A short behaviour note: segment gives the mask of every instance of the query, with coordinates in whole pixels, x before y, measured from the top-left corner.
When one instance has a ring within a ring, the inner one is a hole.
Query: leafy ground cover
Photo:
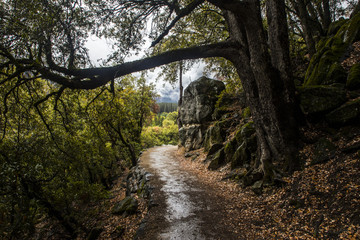
[[[351,147],[360,143],[360,136],[355,136],[351,141],[340,138],[334,142],[337,147],[336,151],[327,162],[313,165],[312,160],[315,145],[310,144],[305,146],[302,151],[305,157],[305,165],[303,170],[285,178],[282,186],[265,188],[263,193],[259,195],[255,194],[250,188],[242,188],[238,183],[227,179],[230,172],[228,165],[218,171],[209,171],[203,162],[206,156],[199,150],[200,156],[193,161],[189,158],[183,157],[183,153],[179,151],[178,156],[182,162],[182,167],[195,172],[204,183],[213,186],[221,196],[225,196],[228,201],[228,224],[234,224],[238,229],[240,239],[358,239],[360,235],[360,216],[359,212],[360,206],[360,167],[359,152],[348,152]]]

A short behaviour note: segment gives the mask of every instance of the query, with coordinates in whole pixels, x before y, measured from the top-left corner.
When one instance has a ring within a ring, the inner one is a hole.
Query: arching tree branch
[[[92,68],[84,69],[49,68],[37,65],[34,70],[36,70],[40,73],[42,77],[72,89],[93,89],[102,86],[116,78],[132,73],[149,69],[181,60],[214,57],[222,57],[229,58],[233,52],[238,46],[233,42],[228,41],[219,43],[207,45],[175,50],[167,52],[154,56],[131,62],[125,63],[111,67]]]

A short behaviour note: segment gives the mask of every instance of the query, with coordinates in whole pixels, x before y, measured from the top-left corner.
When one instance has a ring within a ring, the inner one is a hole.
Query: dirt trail
[[[146,221],[145,227],[139,237],[139,239],[184,239],[188,240],[193,239],[241,239],[241,237],[235,233],[231,226],[226,224],[226,210],[227,200],[218,195],[211,186],[205,185],[192,173],[183,169],[175,155],[177,148],[176,146],[163,146],[150,149],[143,154],[141,158],[140,164],[147,172],[151,173],[150,184],[153,189],[152,194],[152,206]]]

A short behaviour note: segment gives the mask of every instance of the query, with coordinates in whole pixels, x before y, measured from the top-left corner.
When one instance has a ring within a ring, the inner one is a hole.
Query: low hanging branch
[[[52,64],[48,67],[45,67],[35,62],[32,63],[32,70],[38,72],[42,78],[49,80],[71,89],[94,89],[104,85],[116,78],[132,73],[154,68],[163,65],[182,60],[215,57],[222,57],[229,58],[239,47],[235,42],[229,41],[224,42],[187,48],[170,51],[154,56],[110,67],[79,69],[69,69]]]

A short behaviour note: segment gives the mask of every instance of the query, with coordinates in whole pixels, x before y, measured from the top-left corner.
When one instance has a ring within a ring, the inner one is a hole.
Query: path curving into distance
[[[141,155],[140,166],[151,174],[150,181],[150,185],[152,189],[152,206],[149,211],[144,228],[137,239],[168,239],[172,240],[211,239],[241,239],[241,237],[235,234],[226,222],[225,203],[223,199],[215,194],[215,191],[208,186],[201,183],[195,175],[182,169],[175,155],[178,146],[160,146],[148,150]]]

